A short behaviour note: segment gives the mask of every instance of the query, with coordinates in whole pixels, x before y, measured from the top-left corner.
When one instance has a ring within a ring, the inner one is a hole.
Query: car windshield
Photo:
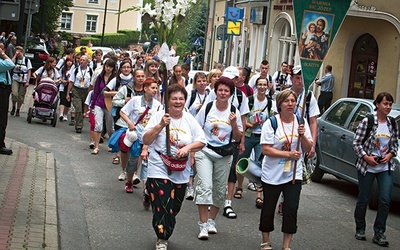
[[[46,46],[45,46],[44,42],[39,39],[35,39],[35,38],[33,39],[28,39],[26,48],[29,49],[35,49],[46,50]]]

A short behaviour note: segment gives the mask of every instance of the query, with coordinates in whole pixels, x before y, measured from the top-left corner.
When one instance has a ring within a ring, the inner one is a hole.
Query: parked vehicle
[[[33,69],[32,67],[32,72],[34,72],[39,68],[44,65],[45,61],[51,56],[47,50],[46,45],[44,40],[40,38],[29,37],[27,40],[27,44],[25,47],[25,57],[30,59]]]
[[[115,50],[113,48],[109,47],[100,47],[94,46],[89,48],[94,52],[98,49],[101,49],[103,52],[103,56],[109,52],[111,52],[111,51],[115,53]]]
[[[317,152],[315,162],[315,168],[311,176],[312,181],[316,182],[320,182],[325,173],[330,173],[338,178],[358,184],[357,171],[355,164],[357,158],[353,149],[353,143],[354,135],[359,123],[369,114],[374,112],[373,100],[350,98],[343,98],[336,101],[321,117],[317,119],[318,125]],[[392,194],[392,200],[400,201],[400,168],[397,168],[394,174],[394,184]],[[378,205],[378,187],[375,181],[372,191],[369,206],[371,209],[376,209]],[[389,116],[394,117],[399,127],[400,119],[400,105],[393,104],[392,110]],[[398,154],[395,159],[399,160]]]

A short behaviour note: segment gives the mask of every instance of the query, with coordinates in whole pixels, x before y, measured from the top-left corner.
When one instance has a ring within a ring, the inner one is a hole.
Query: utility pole
[[[104,34],[105,33],[106,19],[107,12],[108,0],[105,0],[104,16],[103,25],[102,31],[101,42],[101,46],[103,46]]]

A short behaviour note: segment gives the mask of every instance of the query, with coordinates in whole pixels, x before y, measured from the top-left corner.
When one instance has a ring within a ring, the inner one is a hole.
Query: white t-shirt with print
[[[222,146],[229,144],[232,128],[229,118],[231,111],[231,105],[229,104],[227,109],[223,111],[220,111],[215,107],[215,100],[207,116],[204,120],[205,114],[206,105],[203,106],[197,115],[196,118],[197,121],[204,130],[206,138],[208,144],[215,147]],[[235,109],[236,113],[236,120],[238,127],[241,132],[243,131],[243,127],[241,117],[238,109]],[[205,147],[202,149],[206,153],[214,157],[218,158],[222,158],[222,157],[209,148]]]
[[[166,155],[166,137],[165,128],[164,128],[149,147],[148,172],[148,178],[156,178],[167,179],[176,184],[186,184],[189,180],[191,167],[190,166],[190,160],[187,161],[186,169],[182,171],[172,171],[170,175],[168,175],[167,167],[164,165],[157,151]],[[171,148],[171,154],[175,154],[177,151],[177,147],[180,148],[195,141],[206,143],[206,139],[203,131],[200,125],[197,123],[195,118],[189,112],[183,112],[183,115],[181,119],[175,119],[171,118],[170,128]],[[153,114],[144,130],[144,134],[156,126],[161,120],[164,114],[164,110],[160,110]]]
[[[208,91],[205,91],[205,94],[199,94],[196,90],[195,94],[196,96],[191,106],[189,107],[192,94],[192,91],[188,92],[188,94],[187,99],[185,105],[185,106],[194,117],[195,117],[205,102],[206,97],[207,99]]]
[[[317,101],[313,93],[311,91],[311,96],[309,110],[309,117],[315,117],[319,116],[320,112]],[[300,117],[301,117],[303,106],[304,98],[308,95],[304,95],[305,91],[303,89],[303,92],[299,95],[297,99],[297,103],[295,109],[295,114]],[[276,113],[278,113],[276,104],[274,107],[273,105],[273,111]]]
[[[248,113],[249,113],[248,103],[248,99],[246,95],[242,92],[242,102],[239,109],[240,113],[240,115],[245,115]],[[234,105],[237,109],[239,107],[239,103],[236,90],[235,88],[234,93],[228,100],[229,103]],[[203,105],[204,107],[208,103],[215,100],[216,98],[215,88],[209,94],[206,99],[205,103]]]
[[[48,74],[47,70],[45,70],[43,66],[41,67],[35,71],[35,73],[37,76],[41,76],[42,77],[40,78],[49,77]],[[61,77],[60,76],[60,75],[57,69],[53,69],[53,77],[51,79],[55,80]]]
[[[375,145],[375,149],[372,153],[372,155],[384,157],[389,151],[389,147],[388,143],[389,143],[391,137],[388,126],[386,121],[384,122],[379,122],[375,137],[376,137]],[[374,167],[368,166],[367,172],[374,173],[379,173],[385,171],[389,169],[388,163],[384,164],[380,164]]]
[[[128,116],[131,121],[136,124],[137,120],[139,119],[146,109],[146,105],[144,101],[144,97],[142,96],[136,96],[131,99],[122,107],[121,111]],[[144,129],[147,125],[151,117],[158,109],[161,104],[158,100],[156,100],[152,99],[151,107],[143,118],[136,126],[136,132],[140,141],[142,141],[142,137]]]
[[[298,121],[296,117],[294,117],[294,123],[283,123],[284,129],[279,115],[276,115],[277,127],[276,134],[271,125],[271,120],[266,121],[263,126],[260,140],[260,144],[272,144],[274,149],[283,150],[284,144],[288,137],[291,142],[291,146],[290,150],[293,151],[296,149],[298,138]],[[265,156],[262,163],[262,173],[261,180],[266,183],[272,185],[278,185],[287,183],[293,180],[293,169],[295,161],[291,161],[291,170],[288,172],[284,172],[285,163],[290,160],[286,158],[280,158]],[[303,154],[297,162],[296,173],[296,180],[302,180],[302,160]],[[305,135],[308,140],[312,140],[310,129],[306,120],[304,120],[304,125],[306,129]],[[300,143],[299,151],[302,151]]]

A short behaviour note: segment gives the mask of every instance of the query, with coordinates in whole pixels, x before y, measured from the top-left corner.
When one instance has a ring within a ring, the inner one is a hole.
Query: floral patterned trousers
[[[176,223],[175,217],[180,211],[185,194],[187,184],[176,184],[166,179],[162,179],[148,178],[146,182],[146,187],[149,194],[151,198],[151,203],[152,207],[153,215],[152,225],[154,229],[156,234],[159,239],[168,240],[172,234]]]

